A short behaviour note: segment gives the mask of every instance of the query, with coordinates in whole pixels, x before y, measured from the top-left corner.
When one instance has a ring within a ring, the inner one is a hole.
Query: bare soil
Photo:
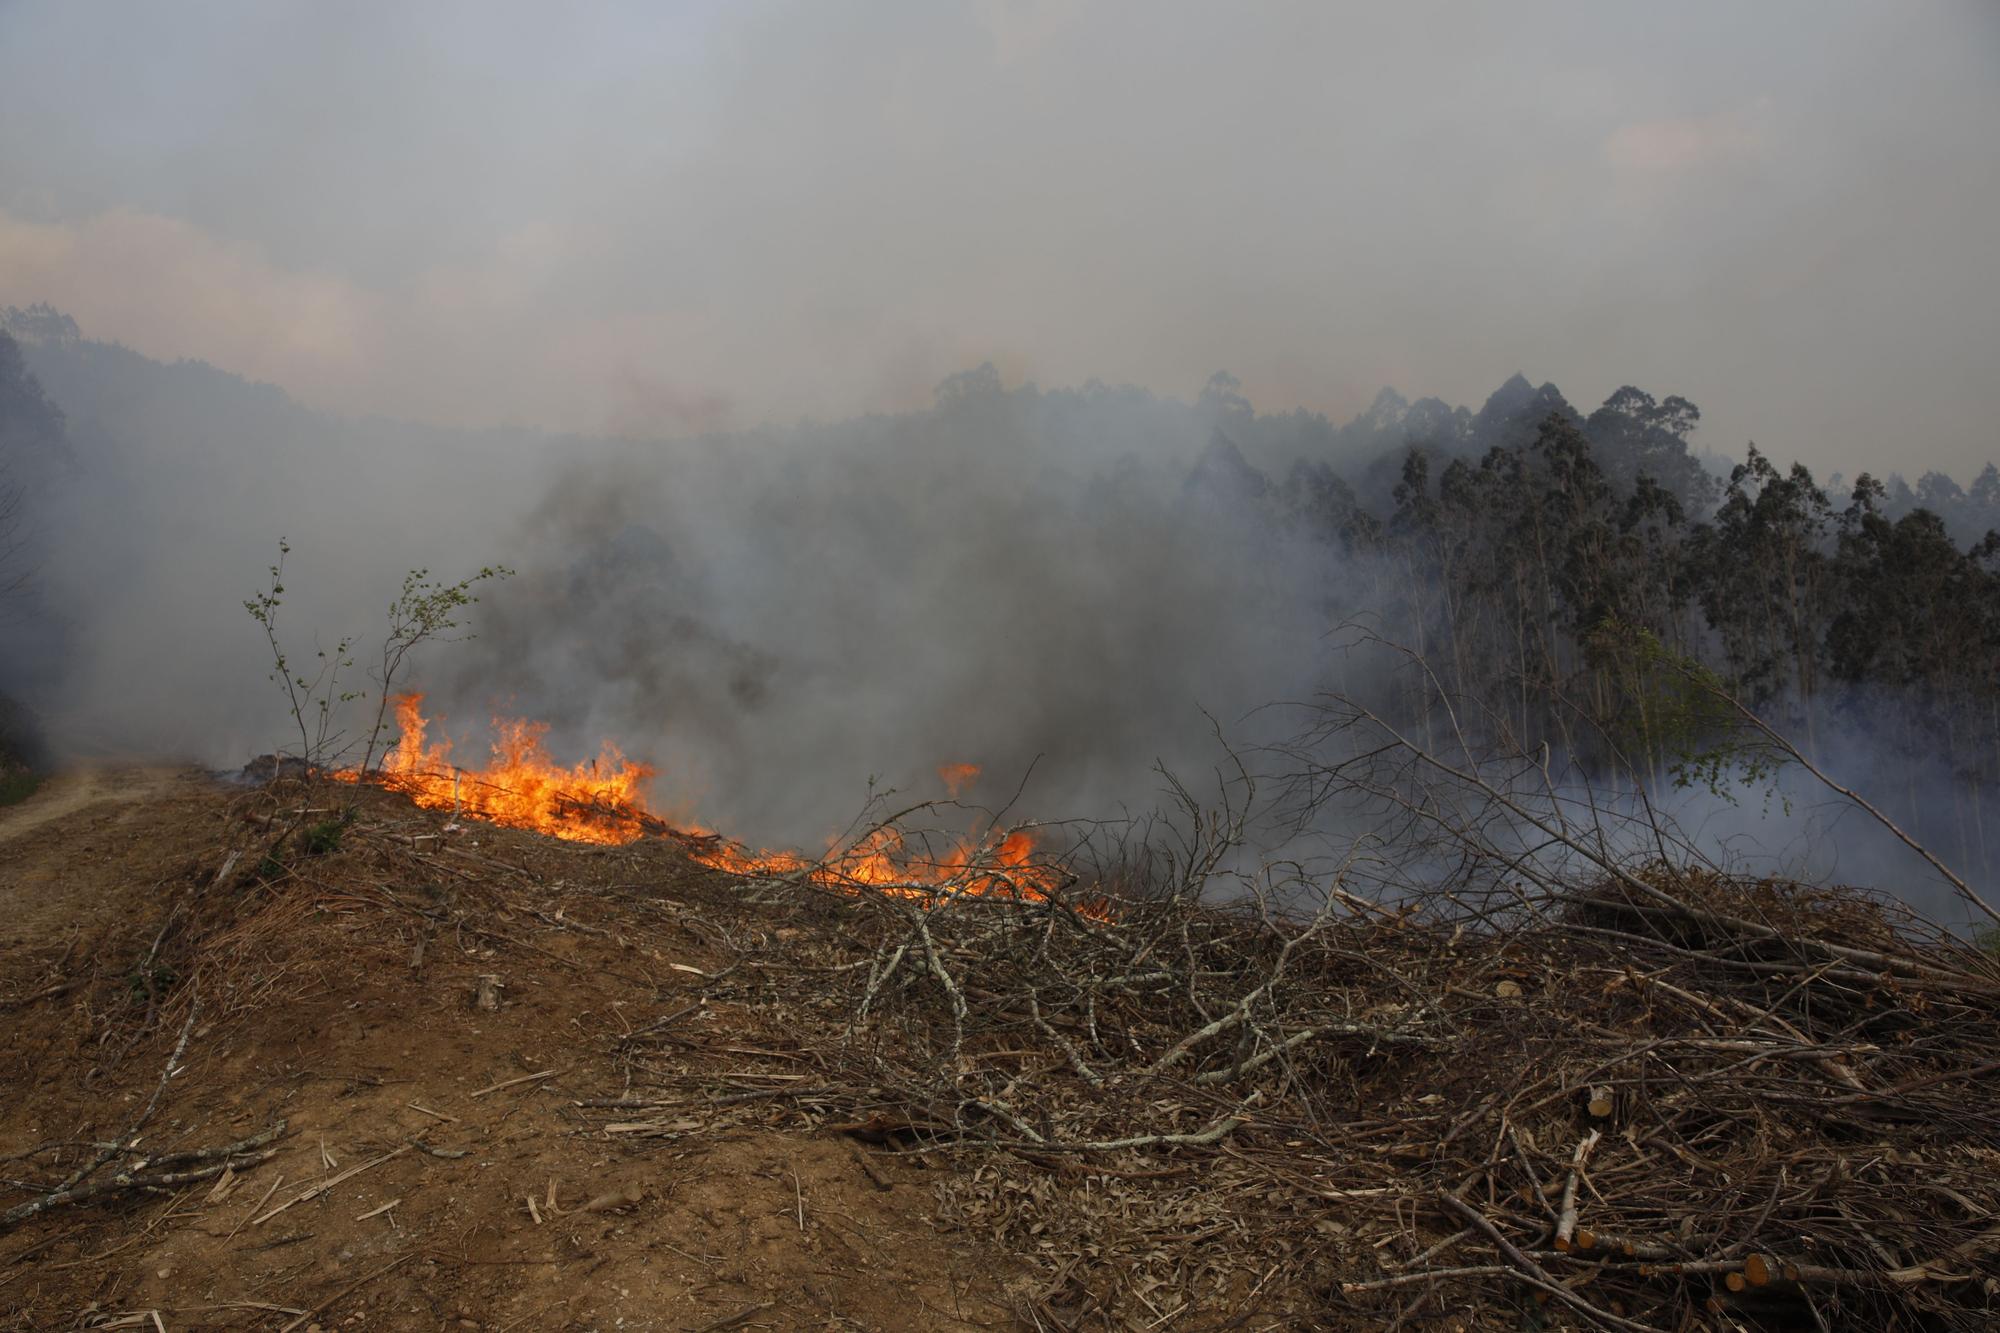
[[[0,1232],[0,1327],[215,1329],[970,1329],[1008,1326],[1022,1270],[997,1249],[934,1221],[937,1158],[806,1122],[760,1095],[811,1077],[812,1058],[748,1007],[694,1004],[723,961],[717,934],[779,930],[665,842],[600,850],[489,827],[437,834],[441,821],[374,792],[337,852],[286,868],[259,862],[286,813],[274,802],[190,770],[107,768],[67,774],[0,816],[0,948],[0,1209],[30,1200],[124,1136],[158,1089],[159,1102],[129,1151],[92,1180],[154,1155],[227,1145],[282,1126],[270,1159],[178,1186],[125,1190],[45,1211]],[[631,1088],[633,1034],[661,1021],[669,1079],[701,1103],[682,1126],[619,1132],[616,1109],[586,1108]],[[475,1007],[482,977],[497,981],[498,1009]],[[171,1078],[161,1079],[181,1033],[186,1049]]]
[[[1102,897],[1102,876],[1027,898],[980,892],[1004,872],[968,862],[952,895],[797,875],[740,878],[700,867],[673,833],[604,848],[450,819],[371,786],[237,786],[193,771],[107,767],[60,777],[0,819],[0,1329],[472,1330],[981,1329],[1271,1333],[1289,1329],[1968,1330],[1991,1328],[2000,1305],[2000,967],[1990,955],[1853,890],[1740,877],[1665,860],[1523,898],[1501,883],[1484,915],[1388,907],[1332,888],[1311,919],[1185,893]]]

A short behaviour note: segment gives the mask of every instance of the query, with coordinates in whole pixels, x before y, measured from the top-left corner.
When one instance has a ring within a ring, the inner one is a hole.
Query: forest
[[[1273,432],[1219,379],[1202,400],[1217,419],[1215,438],[1189,484],[1267,508],[1343,552],[1363,579],[1329,593],[1329,620],[1356,620],[1426,660],[1434,678],[1399,701],[1402,720],[1428,727],[1432,707],[1455,700],[1493,748],[1518,754],[1549,745],[1601,782],[1723,784],[1728,774],[1768,776],[1773,755],[1744,741],[1726,700],[1739,700],[1805,752],[1846,770],[1963,865],[1990,876],[1993,850],[1987,830],[2000,747],[2000,472],[1990,462],[1966,489],[1940,472],[1925,473],[1914,490],[1896,473],[1820,483],[1802,462],[1782,466],[1752,445],[1731,465],[1690,448],[1701,411],[1686,399],[1623,386],[1587,416],[1517,376],[1477,414],[1384,396],[1372,413],[1328,440],[1349,457],[1373,455],[1356,468],[1300,457],[1277,484],[1247,462],[1238,440],[1267,441]]]

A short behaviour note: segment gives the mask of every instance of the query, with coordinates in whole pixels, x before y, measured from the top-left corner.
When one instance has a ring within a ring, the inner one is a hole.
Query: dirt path
[[[23,802],[0,811],[0,947],[22,956],[57,946],[85,926],[132,911],[132,886],[153,881],[206,830],[182,827],[187,811],[213,799],[214,783],[197,769],[156,766],[92,765],[57,775]]]
[[[44,825],[104,802],[134,802],[157,796],[188,778],[184,770],[156,767],[122,768],[90,767],[65,773],[48,780],[29,799],[0,811],[0,845],[4,845]]]

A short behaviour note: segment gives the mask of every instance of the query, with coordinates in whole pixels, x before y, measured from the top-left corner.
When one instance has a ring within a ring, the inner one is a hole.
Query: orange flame
[[[995,831],[961,841],[940,857],[907,847],[900,832],[881,827],[846,848],[836,846],[816,862],[794,852],[752,851],[702,828],[672,824],[649,808],[644,790],[656,770],[627,759],[608,742],[595,761],[568,768],[556,762],[542,748],[547,725],[497,718],[490,762],[475,769],[453,764],[449,739],[428,745],[421,693],[395,699],[400,739],[376,774],[347,769],[335,775],[345,781],[371,781],[406,794],[419,806],[571,840],[617,845],[654,835],[679,840],[697,861],[720,871],[765,877],[803,876],[811,882],[849,892],[869,890],[929,900],[961,895],[996,896],[1043,902],[1060,882],[1060,871],[1035,861],[1036,835],[1024,830]],[[952,796],[979,775],[976,764],[946,764],[938,770]]]
[[[948,763],[938,767],[937,772],[951,798],[955,799],[968,787],[980,777],[981,769],[979,765],[967,763]]]
[[[625,759],[614,746],[607,744],[596,761],[568,768],[554,762],[542,747],[547,725],[497,719],[490,763],[476,769],[453,764],[449,739],[426,745],[428,724],[421,711],[422,694],[405,694],[395,699],[400,741],[371,780],[407,794],[418,805],[510,827],[529,829],[573,840],[618,845],[645,835],[660,823],[646,809],[642,788],[653,775],[652,768]],[[348,769],[338,776],[359,781],[360,773]]]

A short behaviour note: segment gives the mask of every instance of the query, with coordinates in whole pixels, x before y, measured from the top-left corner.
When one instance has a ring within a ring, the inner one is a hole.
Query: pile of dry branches
[[[2000,966],[1959,938],[1857,893],[1723,873],[1653,828],[1647,841],[1585,833],[1543,807],[1562,866],[1521,855],[1522,797],[1504,824],[1471,818],[1429,789],[1430,811],[1450,810],[1460,860],[1451,884],[1389,904],[1347,888],[1365,879],[1354,858],[1327,868],[1249,858],[1241,804],[1189,813],[1178,848],[1148,874],[1154,890],[1099,911],[1099,875],[1040,900],[972,891],[1008,869],[978,862],[922,896],[813,894],[802,885],[763,885],[804,928],[746,940],[710,998],[756,1004],[799,1036],[819,1068],[808,1081],[740,1095],[895,1149],[972,1154],[942,1188],[948,1216],[1042,1258],[1048,1281],[1021,1308],[1037,1327],[1226,1326],[1237,1316],[1348,1323],[1546,1306],[1565,1323],[1619,1328],[1989,1327],[2000,1294]],[[640,1041],[620,1114],[649,1104],[648,1082],[681,1079],[671,1048]],[[1380,769],[1364,794],[1394,793]],[[1615,858],[1613,840],[1649,853]]]
[[[1058,861],[1024,866],[992,853],[938,859],[903,891],[827,891],[838,854],[781,882],[709,877],[710,894],[607,882],[600,925],[552,914],[548,875],[362,820],[349,833],[382,883],[347,885],[339,858],[303,862],[249,896],[268,908],[205,939],[240,960],[251,923],[306,904],[392,912],[441,933],[543,952],[516,934],[531,922],[598,935],[632,929],[616,912],[670,911],[727,958],[657,1019],[605,1040],[620,1081],[576,1103],[580,1128],[638,1152],[747,1121],[847,1136],[937,1166],[940,1219],[1001,1242],[1041,1270],[1018,1308],[1038,1329],[1410,1326],[1414,1322],[1625,1328],[1985,1328],[2000,1300],[2000,964],[1959,937],[1854,892],[1725,873],[1657,824],[1614,829],[1605,812],[1392,742],[1338,773],[1340,792],[1408,820],[1398,837],[1350,836],[1332,861],[1254,855],[1251,781],[1241,767],[1208,806],[1175,785],[1178,819],[1109,849],[1077,832]],[[188,1162],[137,1161],[134,1126],[91,1168],[227,1170],[254,1166],[263,1142],[231,1143]],[[253,1002],[265,981],[191,960],[183,969],[214,1006]],[[922,851],[924,807],[858,825],[852,842]],[[148,1023],[193,1024],[192,996],[148,1008]],[[710,1020],[736,1034],[718,1044],[691,1029]],[[30,1206],[79,1183],[50,1176]]]

